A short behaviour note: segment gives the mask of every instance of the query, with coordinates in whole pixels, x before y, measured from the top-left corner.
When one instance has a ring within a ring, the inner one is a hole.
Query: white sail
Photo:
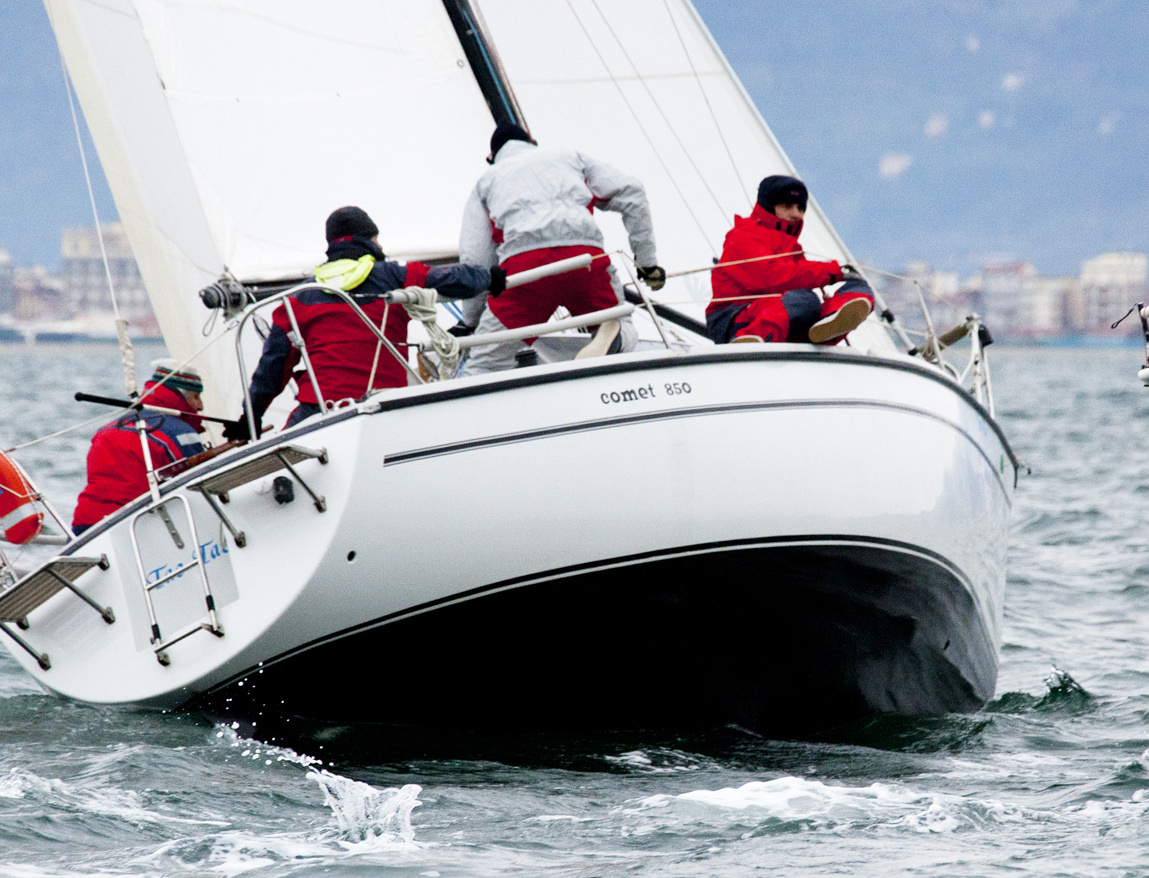
[[[210,317],[196,294],[226,271],[245,282],[306,276],[324,257],[323,221],[334,207],[360,204],[377,220],[386,253],[405,259],[455,253],[464,196],[483,167],[483,149],[493,122],[440,0],[64,0],[44,0],[171,353],[183,359],[205,344],[199,331]],[[215,402],[234,408],[239,396],[234,350],[211,351],[209,369],[217,374]]]
[[[797,174],[691,4],[685,0],[631,0],[607,3],[600,0],[533,0],[528,17],[515,0],[480,0],[483,15],[531,131],[540,143],[579,149],[641,176],[650,196],[661,262],[671,272],[707,266],[721,253],[723,239],[736,214],[748,215],[760,180],[769,174]],[[854,260],[813,199],[801,240],[811,259]],[[709,275],[704,274],[662,297],[680,304],[683,295],[702,303],[710,296]],[[876,323],[851,336],[855,343],[882,350],[893,349],[887,335]],[[600,219],[611,249],[628,249],[621,224]]]

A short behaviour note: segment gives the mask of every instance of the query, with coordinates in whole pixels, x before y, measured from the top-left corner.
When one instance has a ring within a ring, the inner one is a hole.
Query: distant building
[[[1033,285],[1037,277],[1037,269],[1029,263],[1014,262],[993,264],[984,267],[981,274],[983,298],[986,304],[983,318],[994,334],[1007,335],[1022,333],[1022,327],[1026,325]]]
[[[0,315],[12,312],[15,303],[14,292],[14,281],[15,269],[9,252],[0,248]]]
[[[1144,253],[1116,252],[1103,254],[1083,263],[1080,279],[1082,295],[1082,329],[1087,332],[1109,331],[1110,325],[1128,311],[1135,302],[1146,300],[1149,272],[1149,259]]]
[[[1078,278],[1066,276],[1037,277],[1038,293],[1048,301],[1049,316],[1047,322],[1049,326],[1057,324],[1057,330],[1047,330],[1062,335],[1080,333],[1084,320],[1084,314],[1080,282]],[[1055,318],[1051,311],[1056,307],[1060,315]]]
[[[62,320],[71,316],[68,307],[60,278],[52,274],[41,265],[29,268],[22,268],[14,272],[13,283],[13,316],[17,322],[29,323],[46,322]]]
[[[107,313],[113,310],[109,281],[110,277],[120,315],[131,323],[134,331],[153,335],[156,331],[156,321],[141,277],[122,224],[114,222],[101,224],[99,236],[95,228],[65,229],[62,234],[61,275],[67,307],[73,317],[87,316],[96,313]]]
[[[897,315],[900,324],[911,330],[924,330],[925,323],[922,314],[922,300],[927,305],[935,330],[942,332],[963,322],[969,314],[981,312],[980,289],[978,285],[962,284],[955,273],[935,271],[925,262],[915,261],[907,264],[900,275],[881,281],[879,291],[889,308]]]

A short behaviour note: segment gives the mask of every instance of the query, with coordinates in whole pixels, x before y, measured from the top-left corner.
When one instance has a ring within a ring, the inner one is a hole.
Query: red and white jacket
[[[460,235],[460,261],[480,265],[497,265],[511,256],[536,249],[573,246],[603,247],[603,236],[593,216],[592,207],[621,213],[635,260],[639,266],[657,265],[653,226],[645,189],[639,179],[576,151],[543,148],[524,141],[511,140],[500,149],[492,166],[479,180],[466,205]]]

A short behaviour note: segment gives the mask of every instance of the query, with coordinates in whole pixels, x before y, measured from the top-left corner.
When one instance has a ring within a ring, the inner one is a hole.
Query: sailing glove
[[[250,428],[246,417],[242,417],[238,419],[224,422],[222,432],[224,438],[230,441],[247,441],[251,439]]]
[[[653,291],[659,290],[665,285],[666,279],[666,273],[664,269],[657,265],[643,267],[638,267],[637,272],[639,278]]]
[[[496,297],[506,289],[506,284],[507,272],[500,267],[494,266],[489,269],[491,278],[488,290],[490,297]]]
[[[845,281],[860,281],[865,282],[865,278],[857,268],[850,264],[846,264],[841,267],[841,279]]]
[[[250,441],[252,438],[247,417],[246,405],[238,420],[224,422],[222,431],[225,439],[236,441]],[[250,397],[255,414],[256,438],[262,434],[262,417],[275,397],[263,393],[253,392]]]

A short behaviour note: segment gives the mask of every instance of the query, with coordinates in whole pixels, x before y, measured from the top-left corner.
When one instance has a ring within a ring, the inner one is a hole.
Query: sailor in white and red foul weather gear
[[[490,168],[479,180],[466,205],[460,237],[460,260],[475,264],[501,266],[509,275],[584,253],[596,257],[590,268],[545,278],[489,298],[481,314],[469,303],[464,304],[464,321],[484,333],[545,322],[560,305],[575,315],[613,307],[623,301],[621,287],[603,250],[603,236],[592,214],[595,208],[621,213],[640,277],[652,289],[662,288],[666,274],[657,264],[652,221],[644,187],[639,179],[575,150],[539,147],[522,127],[502,121],[491,137]],[[512,367],[521,342],[473,347],[463,368],[466,375]],[[616,348],[632,349],[638,334],[626,320],[620,328]]]

